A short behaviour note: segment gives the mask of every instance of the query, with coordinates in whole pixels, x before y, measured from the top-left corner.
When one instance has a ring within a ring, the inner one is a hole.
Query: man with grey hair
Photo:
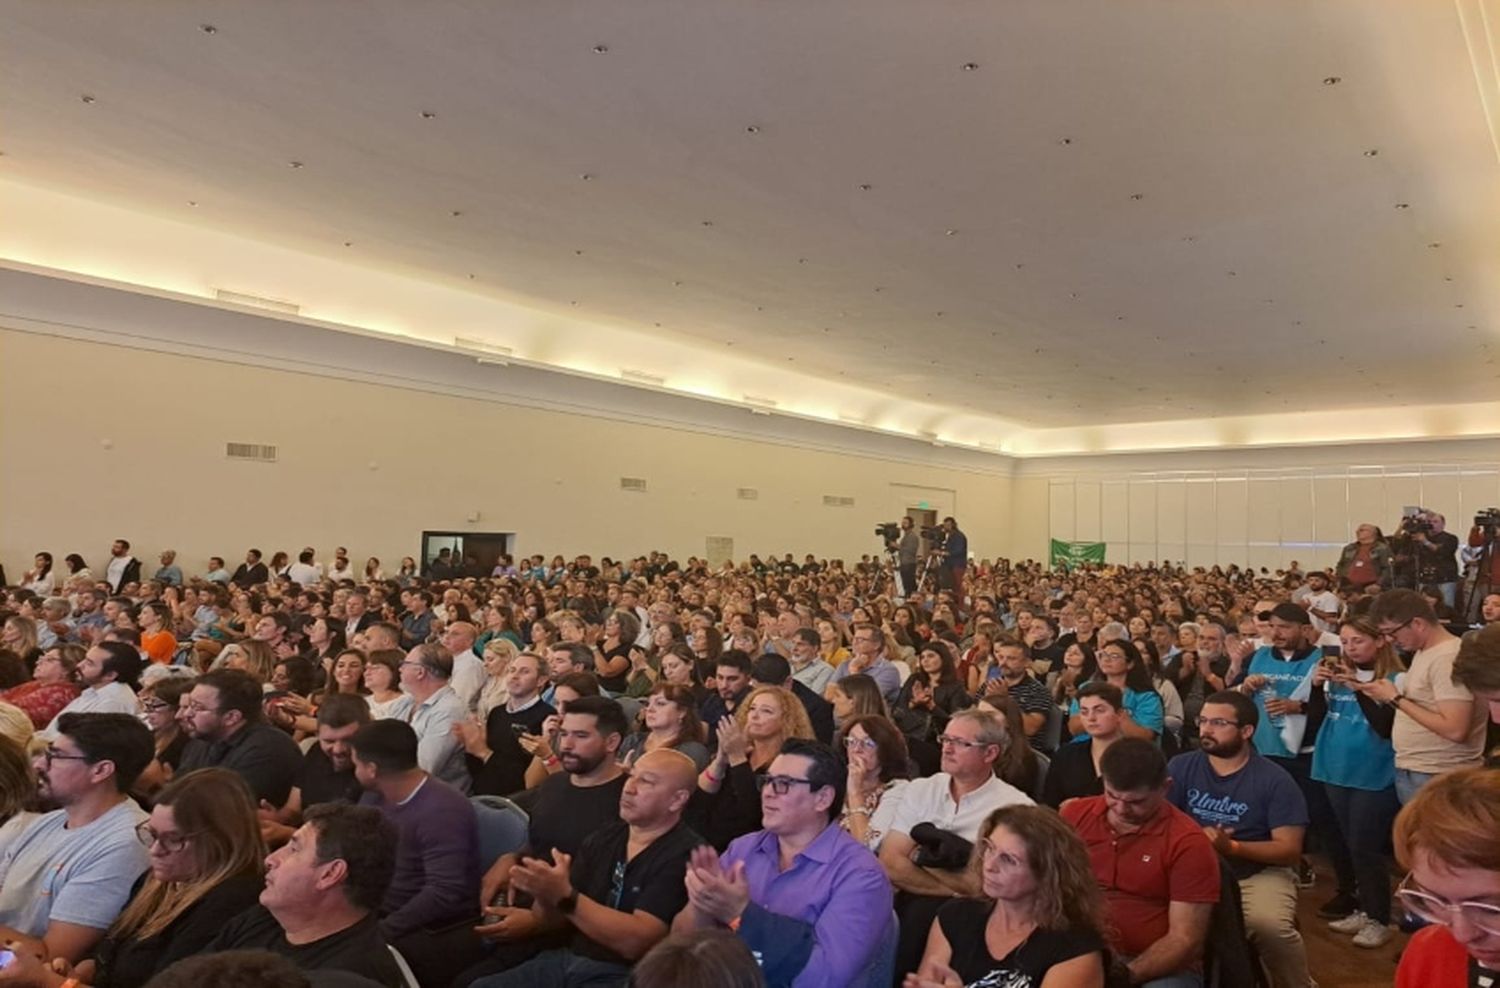
[[[73,641],[77,638],[76,629],[70,618],[72,606],[66,597],[51,596],[45,599],[41,604],[39,610],[39,619],[36,623],[39,648],[45,650],[60,642]]]
[[[391,716],[409,723],[418,736],[418,763],[423,770],[467,794],[470,790],[471,780],[464,759],[463,746],[453,727],[466,721],[468,709],[450,684],[454,666],[452,653],[441,645],[421,644],[411,650],[400,664],[400,684],[408,696],[393,708]]]
[[[182,570],[175,563],[176,551],[171,549],[161,551],[160,558],[160,566],[151,579],[165,585],[181,586],[184,581]]]
[[[1112,621],[1105,624],[1099,629],[1097,637],[1097,645],[1101,647],[1106,643],[1112,641],[1121,641],[1129,639],[1129,632],[1126,625],[1117,621]]]

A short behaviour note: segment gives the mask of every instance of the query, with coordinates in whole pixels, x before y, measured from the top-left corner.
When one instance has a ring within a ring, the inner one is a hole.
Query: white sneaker
[[[1348,916],[1327,922],[1327,926],[1332,931],[1343,934],[1356,934],[1363,930],[1370,921],[1365,913],[1361,911],[1355,911]]]
[[[1379,948],[1390,942],[1394,935],[1394,931],[1388,926],[1373,920],[1367,920],[1366,924],[1353,938],[1353,945],[1364,948]]]

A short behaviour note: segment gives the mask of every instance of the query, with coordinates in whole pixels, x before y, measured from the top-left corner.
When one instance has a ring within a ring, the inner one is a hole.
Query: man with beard
[[[301,822],[304,809],[324,803],[355,803],[363,792],[360,783],[355,779],[350,741],[356,732],[371,719],[368,704],[362,696],[347,694],[333,694],[324,699],[317,711],[317,743],[306,751],[286,804],[278,810],[262,800],[260,809],[262,837],[270,847],[278,847],[289,839]]]
[[[136,828],[148,818],[128,795],[130,787],[155,755],[152,732],[136,717],[119,713],[63,714],[58,718],[58,733],[33,762],[41,799],[60,808],[34,819],[0,847],[0,940],[14,941],[12,948],[77,963],[97,944],[125,906],[137,878],[148,866],[147,852],[136,837]]]
[[[1222,691],[1207,697],[1198,720],[1200,750],[1180,754],[1170,761],[1167,774],[1175,781],[1168,795],[1174,805],[1195,819],[1219,854],[1227,858],[1241,890],[1247,930],[1271,975],[1273,988],[1308,988],[1314,984],[1309,974],[1305,946],[1296,925],[1297,904],[1296,867],[1300,859],[1309,814],[1301,791],[1288,772],[1257,752],[1252,741],[1261,716],[1255,704],[1240,692]]]
[[[457,983],[470,984],[474,979],[506,970],[547,949],[566,947],[567,937],[545,932],[532,908],[511,906],[511,872],[521,860],[530,858],[552,863],[552,851],[575,855],[590,835],[620,820],[620,798],[627,780],[615,756],[629,729],[628,721],[618,702],[604,697],[581,697],[570,702],[562,720],[557,749],[563,771],[550,777],[537,789],[530,813],[527,845],[518,853],[503,855],[485,873],[481,885],[479,906],[486,912],[486,922],[477,932],[499,944],[489,957],[465,971]]]

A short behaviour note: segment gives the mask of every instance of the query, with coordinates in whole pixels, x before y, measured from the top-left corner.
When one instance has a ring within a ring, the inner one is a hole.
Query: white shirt
[[[317,583],[321,578],[321,574],[318,568],[310,564],[306,564],[299,561],[288,568],[287,575],[296,583],[302,586],[307,586]]]
[[[453,725],[466,719],[468,710],[450,686],[445,685],[419,705],[411,695],[404,696],[390,716],[409,722],[418,737],[418,764],[424,771],[454,786],[467,795],[471,787],[471,779],[464,757],[464,749],[452,731]]]
[[[1339,614],[1342,609],[1339,598],[1333,592],[1324,590],[1321,594],[1310,591],[1303,602],[1305,606],[1309,608],[1309,617],[1312,624],[1320,631],[1336,635],[1338,629],[1337,620],[1331,621],[1326,620],[1311,612],[1312,608],[1331,613]]]
[[[122,557],[112,557],[106,571],[106,579],[112,590],[119,592],[126,568],[131,561],[133,557],[127,555]]]
[[[486,677],[486,673],[483,663],[470,648],[453,654],[453,669],[449,684],[464,705],[466,710],[474,711]]]
[[[58,724],[61,716],[71,713],[124,713],[134,716],[140,715],[136,693],[126,684],[116,681],[100,687],[89,687],[66,706],[38,736],[48,741],[58,737]]]
[[[345,566],[341,569],[336,566],[336,563],[330,563],[327,568],[328,579],[336,581],[347,579],[352,580],[356,580],[357,578],[351,564],[346,560]]]
[[[990,813],[999,808],[1012,805],[1034,805],[1034,801],[1025,794],[997,777],[992,777],[978,788],[968,793],[955,803],[950,793],[951,775],[940,772],[931,777],[914,780],[904,789],[902,799],[888,832],[899,832],[908,835],[914,827],[923,822],[929,822],[940,829],[959,835],[972,842],[977,840],[980,826]]]

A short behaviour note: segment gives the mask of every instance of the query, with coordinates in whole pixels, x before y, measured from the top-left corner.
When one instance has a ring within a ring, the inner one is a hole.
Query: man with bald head
[[[449,685],[464,703],[466,709],[472,711],[476,708],[479,694],[485,679],[485,670],[482,662],[473,649],[479,633],[473,624],[456,620],[446,625],[440,635],[440,643],[450,651],[453,657],[453,670]]]
[[[510,887],[533,896],[537,936],[566,931],[571,936],[567,948],[547,950],[515,968],[472,980],[471,988],[517,988],[536,985],[572,986],[626,984],[631,965],[668,934],[672,918],[687,905],[684,877],[691,851],[704,841],[680,820],[696,784],[696,766],[690,758],[668,747],[646,753],[634,762],[620,798],[620,820],[591,833],[574,856],[554,850],[549,861],[535,857],[518,864],[510,871]]]

